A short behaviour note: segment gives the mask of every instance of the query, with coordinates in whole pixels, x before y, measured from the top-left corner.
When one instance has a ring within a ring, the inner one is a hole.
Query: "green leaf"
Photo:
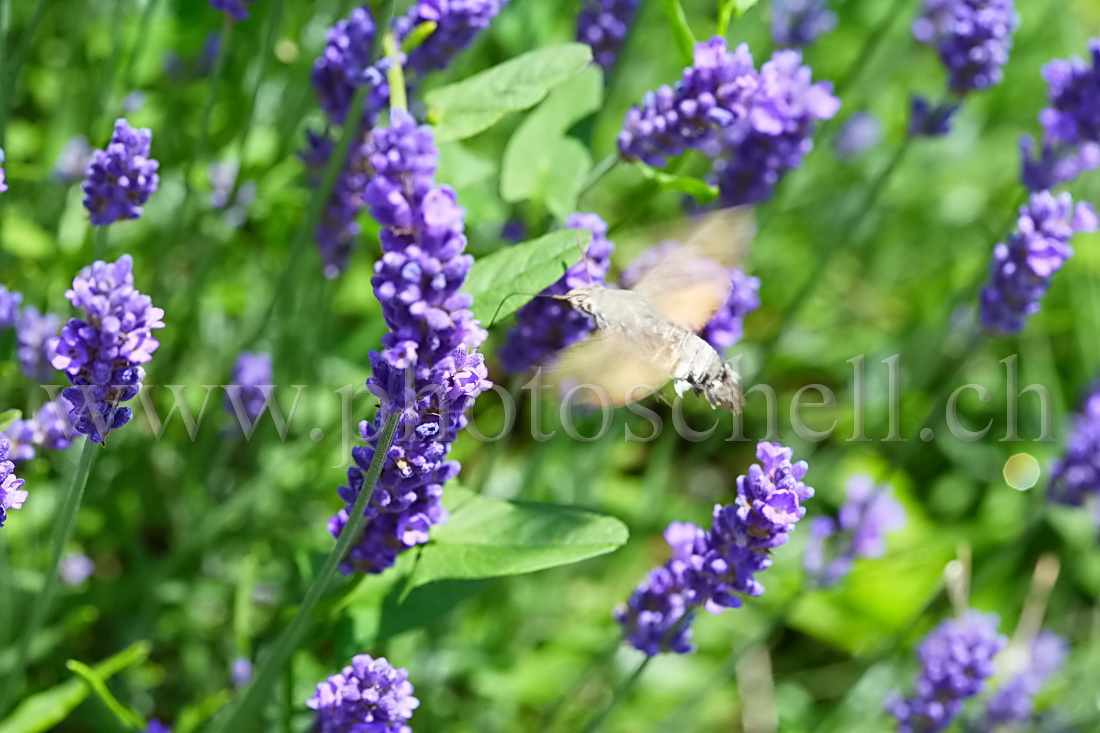
[[[432,540],[423,548],[411,584],[419,586],[441,579],[478,579],[527,573],[577,562],[611,552],[624,544],[629,536],[626,526],[616,518],[576,507],[544,503],[512,502],[484,497],[452,484],[444,493],[444,504],[452,512],[448,522],[433,532]]]
[[[681,176],[667,173],[638,162],[637,166],[644,176],[657,183],[662,190],[673,190],[693,196],[701,204],[706,204],[716,199],[719,194],[719,188],[701,180],[688,176]]]
[[[110,691],[104,679],[94,670],[83,663],[76,660],[67,660],[66,667],[84,680],[96,695],[121,724],[131,729],[144,729],[146,724],[142,717],[118,701]]]
[[[22,415],[21,411],[17,409],[10,409],[0,413],[0,432],[5,431],[15,422],[21,419]]]
[[[173,727],[173,733],[192,733],[228,703],[233,693],[229,690],[222,690],[199,702],[184,708],[179,715]]]
[[[569,43],[531,51],[459,82],[438,88],[427,93],[425,98],[428,108],[428,120],[434,128],[436,142],[442,142],[468,138],[490,127],[508,114],[529,108],[541,101],[549,92],[579,74],[591,61],[591,49],[585,44]]]
[[[562,138],[555,146],[549,146],[557,162],[550,168],[545,187],[546,207],[558,221],[563,222],[576,210],[578,199],[588,173],[592,168],[592,157],[586,146],[574,138]]]
[[[550,93],[544,102],[528,115],[510,138],[504,151],[500,181],[500,197],[509,204],[529,200],[543,202],[569,200],[572,181],[580,167],[591,168],[591,157],[580,142],[565,137],[567,132],[574,124],[598,110],[602,102],[603,80],[599,67],[590,66],[575,78]],[[576,150],[576,145],[585,150],[583,161]],[[559,167],[568,162],[572,167],[565,171]],[[573,157],[570,161],[562,160],[562,154]],[[587,169],[578,175],[582,181]]]
[[[86,698],[91,690],[88,683],[79,676],[75,676],[62,683],[25,699],[8,718],[0,723],[0,733],[41,733],[57,726]],[[95,666],[93,670],[99,679],[106,680],[125,669],[138,665],[148,658],[151,648],[148,642],[142,640]]]
[[[560,278],[568,268],[580,260],[582,252],[591,239],[591,233],[583,229],[565,229],[551,232],[536,239],[502,248],[476,261],[468,276],[464,290],[473,297],[472,312],[486,327],[513,313],[537,294]]]
[[[692,32],[687,23],[686,15],[679,0],[662,0],[662,8],[665,14],[679,56],[683,66],[687,67],[692,65],[694,47],[696,42]]]
[[[759,0],[733,0],[736,7],[736,14],[738,18],[758,4]]]

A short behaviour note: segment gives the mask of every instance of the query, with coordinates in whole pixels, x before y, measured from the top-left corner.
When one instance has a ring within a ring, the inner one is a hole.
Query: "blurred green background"
[[[853,472],[887,473],[910,517],[882,560],[858,562],[852,576],[831,592],[805,589],[800,573],[805,526],[775,556],[765,595],[721,616],[697,619],[695,655],[659,657],[606,724],[609,731],[741,731],[737,658],[755,668],[769,658],[781,731],[880,731],[892,728],[881,707],[887,690],[912,684],[914,642],[951,611],[940,576],[963,542],[973,550],[972,605],[1001,614],[1003,633],[1013,631],[1038,557],[1053,552],[1062,562],[1045,624],[1075,644],[1066,671],[1039,702],[1057,706],[1084,731],[1100,729],[1095,685],[1073,683],[1100,671],[1100,549],[1089,512],[1044,508],[1047,465],[1059,454],[1079,396],[1100,371],[1100,235],[1079,236],[1076,252],[1022,336],[985,342],[972,354],[966,336],[993,245],[1008,233],[1019,202],[1017,138],[1040,132],[1036,117],[1046,100],[1040,67],[1050,59],[1082,55],[1100,27],[1100,7],[1089,1],[1019,0],[1021,22],[1003,84],[967,99],[951,136],[914,142],[887,181],[868,194],[903,143],[910,94],[940,95],[945,76],[933,52],[913,42],[908,29],[919,3],[833,0],[840,25],[804,53],[817,78],[843,82],[841,118],[865,109],[883,121],[884,142],[851,162],[831,153],[836,120],[821,129],[815,150],[760,209],[761,230],[745,269],[761,278],[761,305],[732,354],[742,356],[744,373],[778,392],[780,439],[810,464],[810,516],[836,511]],[[369,284],[378,244],[371,221],[346,273],[326,282],[311,242],[270,325],[256,333],[288,262],[290,242],[310,196],[297,155],[307,129],[324,127],[308,78],[329,27],[356,3],[258,1],[228,35],[227,67],[215,93],[205,146],[199,133],[212,84],[197,63],[209,34],[225,28],[223,16],[198,0],[49,0],[18,79],[5,138],[7,182],[0,232],[0,282],[25,294],[25,302],[69,317],[64,291],[93,250],[78,183],[51,182],[51,169],[66,140],[79,133],[102,148],[130,92],[145,94],[130,123],[151,129],[162,182],[139,221],[112,226],[108,257],[132,253],[138,287],[166,310],[162,350],[148,367],[147,389],[164,414],[172,400],[163,385],[189,385],[188,400],[197,412],[205,384],[225,384],[240,349],[273,351],[276,385],[307,385],[285,442],[269,419],[245,442],[213,395],[206,423],[193,442],[177,415],[158,442],[143,412],[99,457],[71,547],[97,563],[92,580],[64,590],[58,609],[32,646],[31,693],[68,679],[65,660],[98,661],[140,639],[154,644],[149,661],[114,678],[111,691],[143,714],[165,720],[229,687],[232,659],[253,656],[288,620],[332,541],[325,529],[347,464],[339,388],[363,383],[385,327]],[[630,525],[631,541],[613,555],[528,576],[427,586],[399,605],[387,585],[365,580],[348,601],[325,604],[317,631],[296,656],[261,728],[305,731],[312,687],[359,651],[382,655],[409,671],[421,704],[411,723],[418,731],[533,731],[567,691],[573,694],[557,712],[557,730],[575,730],[637,665],[640,654],[618,647],[611,611],[667,552],[660,533],[671,520],[707,522],[714,502],[728,502],[767,427],[762,401],[750,396],[740,442],[727,415],[713,438],[692,444],[668,432],[652,443],[624,443],[621,428],[641,421],[621,412],[609,437],[586,444],[559,436],[541,444],[522,431],[491,445],[463,436],[455,448],[466,484],[493,496],[579,504],[611,513]],[[31,496],[0,533],[0,670],[11,664],[11,641],[47,557],[47,538],[77,452],[42,454],[20,470]],[[512,217],[525,218],[533,233],[553,224],[539,207],[506,205],[498,191],[502,151],[524,115],[514,115],[473,140],[445,145],[440,181],[452,183],[468,213],[469,250],[478,256],[503,246],[500,229]],[[591,127],[593,160],[611,153],[623,115],[646,91],[678,79],[680,68],[659,3],[646,1]],[[620,268],[653,239],[653,225],[682,218],[680,195],[655,191],[636,168],[620,164],[583,195],[578,206],[611,222]],[[530,49],[572,40],[575,4],[514,0],[453,67],[427,79],[424,89],[459,79]],[[1039,442],[1038,400],[1021,397],[1020,442],[1006,442],[1004,357],[1019,354],[1020,385],[1043,384],[1053,395],[1055,442]],[[985,440],[966,444],[947,435],[940,410],[927,422],[939,436],[927,445],[915,437],[944,391],[972,381],[989,387],[993,400],[961,399],[964,423],[994,426]],[[209,164],[237,160],[258,194],[240,227],[209,206]],[[832,438],[812,444],[795,437],[785,413],[796,390],[811,382],[830,386],[840,403],[808,418],[814,428],[839,420]],[[1,406],[31,410],[45,395],[10,359],[0,364]],[[767,1],[733,24],[728,38],[748,43],[759,64],[772,53]],[[902,443],[881,442],[887,431],[887,371],[881,360],[900,353]],[[867,371],[867,442],[852,442],[852,359],[863,354]],[[1006,458],[1021,451],[1037,458],[1044,472],[1032,491],[1010,489],[1001,473]],[[121,731],[102,703],[89,698],[57,731]],[[715,3],[683,3],[697,38],[714,33]],[[492,436],[501,419],[499,399],[486,394],[473,410],[480,430]],[[7,2],[16,46],[40,3]],[[500,325],[485,347],[494,381],[517,388],[492,357],[507,324]],[[1073,183],[1074,197],[1100,202],[1100,174]],[[707,427],[714,413],[689,402],[688,422]],[[789,307],[810,280],[817,282],[802,308]],[[351,422],[369,416],[369,400],[360,399]],[[197,191],[184,208],[185,180]],[[650,404],[669,423],[668,405]]]

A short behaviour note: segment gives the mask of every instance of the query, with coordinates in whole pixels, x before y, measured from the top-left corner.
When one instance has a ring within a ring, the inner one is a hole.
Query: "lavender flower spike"
[[[889,492],[889,486],[876,487],[872,478],[865,474],[856,474],[847,481],[847,500],[840,510],[836,518],[824,516],[814,518],[803,558],[804,570],[821,585],[828,586],[837,582],[850,572],[855,559],[861,557],[881,557],[885,551],[884,534],[905,525],[906,517],[904,510]]]
[[[418,0],[405,16],[395,20],[394,29],[398,40],[402,41],[421,23],[432,22],[437,24],[436,30],[408,55],[406,66],[414,72],[421,75],[445,68],[455,57],[469,46],[481,31],[485,29],[507,3],[507,0]]]
[[[1016,232],[1011,235],[1006,243],[998,244],[994,250],[989,283],[981,290],[981,320],[987,329],[996,334],[1017,333],[1023,329],[1029,317],[1039,311],[1041,300],[1049,287],[1052,277],[1074,253],[1069,241],[1077,232],[1093,232],[1100,226],[1096,213],[1088,203],[1080,202],[1075,206],[1068,192],[1056,196],[1044,191],[1032,195],[1028,203],[1020,209]]]
[[[4,286],[0,284],[0,330],[9,328],[15,325],[17,320],[20,306],[23,300],[23,294],[17,291],[10,291]]]
[[[715,507],[711,529],[705,532],[694,525],[673,523],[664,534],[674,554],[665,565],[656,569],[634,593],[627,605],[616,609],[615,616],[631,645],[649,655],[667,651],[686,653],[691,651],[689,627],[696,609],[704,606],[711,614],[742,606],[741,595],[760,596],[765,588],[754,576],[771,566],[770,551],[785,544],[796,523],[806,513],[801,503],[813,496],[814,490],[801,482],[807,470],[806,462],[791,463],[792,451],[777,443],[762,442],[757,445],[757,457],[761,465],[752,465],[747,475],[737,478],[737,498],[734,504]]]
[[[663,166],[667,160],[691,148],[698,148],[714,143],[720,130],[731,126],[748,115],[751,96],[758,86],[758,78],[747,45],[741,44],[731,53],[724,38],[716,37],[695,46],[693,66],[684,69],[681,80],[673,87],[664,86],[646,95],[641,104],[631,108],[626,115],[618,140],[620,155],[627,160],[639,159],[653,166]]]
[[[383,69],[369,62],[377,27],[368,7],[360,7],[352,11],[348,19],[339,21],[329,32],[325,48],[314,64],[312,75],[312,82],[322,108],[336,124],[344,124],[353,95],[359,85],[369,85],[371,89],[366,105],[366,110],[375,113],[387,106],[389,93]],[[373,119],[367,119],[365,124],[373,124]]]
[[[837,26],[837,15],[829,9],[827,0],[772,0],[772,39],[778,46],[789,47],[802,47],[813,43],[819,36],[832,31]]]
[[[1031,640],[1024,668],[1011,677],[986,703],[985,716],[981,730],[990,733],[1000,730],[1012,730],[1011,725],[1025,725],[1032,723],[1034,698],[1045,684],[1061,670],[1068,655],[1069,646],[1066,640],[1047,630],[1042,630]]]
[[[145,373],[142,365],[150,361],[159,344],[151,331],[164,327],[162,309],[152,306],[151,299],[134,288],[131,257],[125,254],[115,264],[98,261],[80,271],[66,295],[74,307],[86,309],[86,320],[70,319],[58,337],[50,340],[48,347],[53,354],[53,367],[65,372],[73,386],[64,390],[63,395],[72,405],[70,416],[77,431],[88,435],[93,442],[102,443],[109,431],[120,427],[131,419],[131,410],[120,405],[138,394]]]
[[[352,657],[351,664],[318,685],[313,695],[306,703],[309,708],[317,711],[315,730],[319,733],[349,733],[356,731],[375,733],[411,733],[411,727],[406,724],[419,704],[405,669],[396,669],[384,658],[373,658],[365,653]]]
[[[110,143],[105,150],[95,152],[86,172],[83,187],[85,208],[89,211],[91,223],[95,226],[106,226],[121,220],[140,218],[143,206],[159,185],[158,162],[150,157],[151,130],[131,128],[125,119],[117,119]]]
[[[250,4],[256,0],[210,0],[211,5],[216,11],[224,12],[234,20],[239,22],[247,19],[248,15],[248,10],[245,5]]]
[[[273,380],[271,355],[264,353],[241,352],[235,364],[232,377],[232,382],[227,389],[226,410],[232,414],[237,414],[238,404],[250,420],[255,420],[264,409],[267,398],[262,387],[271,387]],[[235,390],[235,396],[231,396],[229,389]]]
[[[594,326],[588,316],[551,297],[536,297],[519,309],[516,315],[516,326],[508,332],[504,346],[500,349],[500,358],[505,369],[516,374],[536,364],[544,364],[562,350],[588,336]],[[604,284],[615,243],[607,238],[608,225],[595,213],[574,213],[567,219],[566,227],[587,229],[591,234],[591,240],[582,260],[569,268],[561,278],[542,292],[540,296],[562,295],[577,287]]]
[[[7,519],[6,512],[13,509],[20,509],[27,498],[28,492],[22,488],[25,482],[14,474],[14,464],[9,459],[10,440],[5,436],[0,435],[0,528]]]
[[[4,169],[0,166],[0,193],[6,192],[8,190],[8,186],[5,180],[5,173]],[[4,151],[0,148],[0,165],[2,165],[6,159],[5,156]]]
[[[338,490],[347,507],[329,521],[330,532],[337,537],[346,525],[349,512],[364,484],[364,473],[372,461],[382,427],[390,413],[401,413],[398,431],[365,512],[370,520],[341,570],[380,573],[394,563],[398,553],[427,541],[430,527],[447,519],[440,501],[444,484],[459,472],[459,464],[445,459],[458,433],[467,423],[462,413],[489,384],[482,356],[475,351],[487,336],[470,313],[471,298],[460,291],[473,260],[465,254],[464,215],[452,189],[433,182],[438,156],[429,127],[418,127],[409,115],[396,110],[389,126],[374,129],[366,156],[372,169],[364,198],[382,229],[380,236],[383,252],[372,281],[390,332],[382,338],[383,352],[371,354],[373,376],[367,383],[382,402],[373,423],[362,422],[359,429],[369,445],[355,448],[347,484]]]
[[[912,34],[918,41],[935,47],[942,62],[949,72],[949,86],[952,91],[962,94],[991,87],[1000,82],[1003,77],[1002,67],[1007,63],[1012,44],[1012,36],[1020,22],[1012,0],[926,0],[921,17],[913,25]]]
[[[69,412],[72,406],[62,395],[55,400],[44,403],[32,418],[14,421],[4,433],[11,441],[10,460],[18,464],[34,458],[39,447],[49,450],[64,450],[69,448],[76,431],[70,421]]]
[[[834,96],[830,82],[813,82],[811,69],[803,64],[800,52],[792,50],[777,51],[761,68],[757,89],[752,96],[749,113],[744,122],[724,129],[720,135],[720,158],[714,170],[723,204],[727,206],[756,203],[768,199],[779,181],[787,172],[800,166],[805,155],[813,149],[813,134],[817,121],[831,119],[840,108],[840,100]]]
[[[46,347],[49,340],[58,335],[60,327],[60,317],[54,314],[42,314],[32,306],[27,306],[20,313],[16,323],[18,342],[17,354],[25,375],[31,379],[44,383],[51,379],[54,373],[51,364],[52,356]]]
[[[1096,384],[1086,397],[1081,412],[1075,417],[1073,432],[1067,442],[1063,457],[1053,463],[1048,491],[1048,501],[1071,506],[1082,506],[1089,497],[1100,497],[1100,384]]]
[[[1043,75],[1048,85],[1049,106],[1040,113],[1043,135],[1041,148],[1032,160],[1036,142],[1028,136],[1021,141],[1023,157],[1023,182],[1032,191],[1048,189],[1059,183],[1072,180],[1082,172],[1100,167],[1100,37],[1089,42],[1091,65],[1082,59],[1052,61],[1043,68]]]
[[[915,684],[915,695],[904,699],[895,694],[887,702],[887,709],[898,719],[898,733],[938,733],[945,730],[962,711],[964,700],[979,694],[994,671],[993,658],[1007,644],[1007,639],[996,632],[1000,621],[995,614],[984,614],[971,610],[958,618],[944,621],[927,636],[919,648],[921,670]]]
[[[594,62],[606,70],[613,67],[625,42],[627,35],[639,8],[639,0],[586,0],[578,13],[576,21],[576,39],[592,48]]]

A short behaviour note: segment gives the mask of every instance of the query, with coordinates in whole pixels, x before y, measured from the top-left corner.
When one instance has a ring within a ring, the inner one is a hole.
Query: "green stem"
[[[109,232],[110,226],[94,226],[93,261],[103,259],[108,248]]]
[[[146,0],[139,23],[136,37],[127,60],[123,74],[124,88],[129,88],[133,87],[134,71],[137,59],[140,57],[145,41],[153,35],[149,31],[149,26],[156,8],[160,0]]]
[[[256,674],[241,696],[215,720],[211,733],[237,732],[246,730],[259,719],[257,709],[266,700],[270,699],[270,691],[313,622],[312,613],[319,600],[325,595],[341,563],[351,546],[360,539],[367,520],[365,509],[380,475],[386,456],[393,441],[399,420],[399,413],[393,413],[387,417],[381,436],[365,478],[363,486],[350,513],[348,522],[311,586],[293,619],[281,635],[270,652],[260,660]]]
[[[588,174],[583,181],[578,193],[578,197],[586,192],[607,174],[614,169],[621,160],[619,153],[615,152],[608,155],[599,162]]]
[[[231,37],[234,24],[227,15],[222,38],[212,75],[210,79],[209,92],[203,110],[195,152],[185,166],[185,183],[188,183],[189,173],[195,162],[201,162],[205,155],[213,109],[217,99],[217,92],[226,67],[231,45]]]
[[[685,12],[679,0],[661,0],[661,6],[666,18],[678,55],[683,66],[687,67],[692,66],[695,41],[687,21]]]
[[[21,688],[28,660],[28,655],[31,643],[49,615],[57,589],[60,560],[74,529],[77,515],[85,490],[98,446],[87,439],[83,447],[77,468],[64,499],[60,512],[55,522],[51,543],[51,556],[44,573],[43,586],[35,597],[26,618],[26,625],[19,637],[14,665],[8,678],[0,687],[0,719],[8,712],[13,697]]]
[[[387,79],[390,90],[390,110],[398,110],[408,113],[407,95],[406,86],[401,62],[402,52],[397,43],[393,32],[389,32],[384,35],[383,48],[385,56],[393,62],[387,71]]]
[[[592,660],[584,673],[578,677],[566,691],[555,700],[542,716],[537,731],[549,731],[560,715],[565,706],[613,656],[622,643],[623,637],[619,635]]]
[[[10,50],[6,40],[10,24],[10,10],[6,2],[1,10],[3,15],[3,30],[5,38],[5,56],[3,60],[5,64],[0,72],[0,149],[5,144],[6,126],[18,88],[19,73],[29,53],[38,28],[43,18],[48,0],[39,0],[27,26],[21,33],[22,43],[9,58],[6,52]]]
[[[605,721],[615,709],[629,694],[637,684],[653,656],[646,656],[631,675],[618,687],[609,705],[592,718],[581,733],[595,733],[602,728]]]

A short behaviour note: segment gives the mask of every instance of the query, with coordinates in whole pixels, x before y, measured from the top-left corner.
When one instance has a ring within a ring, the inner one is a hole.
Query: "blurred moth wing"
[[[708,215],[681,246],[672,248],[639,278],[631,290],[621,290],[599,286],[578,288],[558,297],[593,318],[595,329],[590,337],[564,352],[548,378],[565,389],[586,385],[605,394],[588,393],[587,403],[601,405],[605,396],[615,407],[640,400],[673,379],[678,395],[688,390],[704,395],[710,404],[739,412],[743,400],[736,375],[713,347],[695,334],[728,299],[732,286],[728,271],[743,258],[754,230],[751,213],[742,207]]]

